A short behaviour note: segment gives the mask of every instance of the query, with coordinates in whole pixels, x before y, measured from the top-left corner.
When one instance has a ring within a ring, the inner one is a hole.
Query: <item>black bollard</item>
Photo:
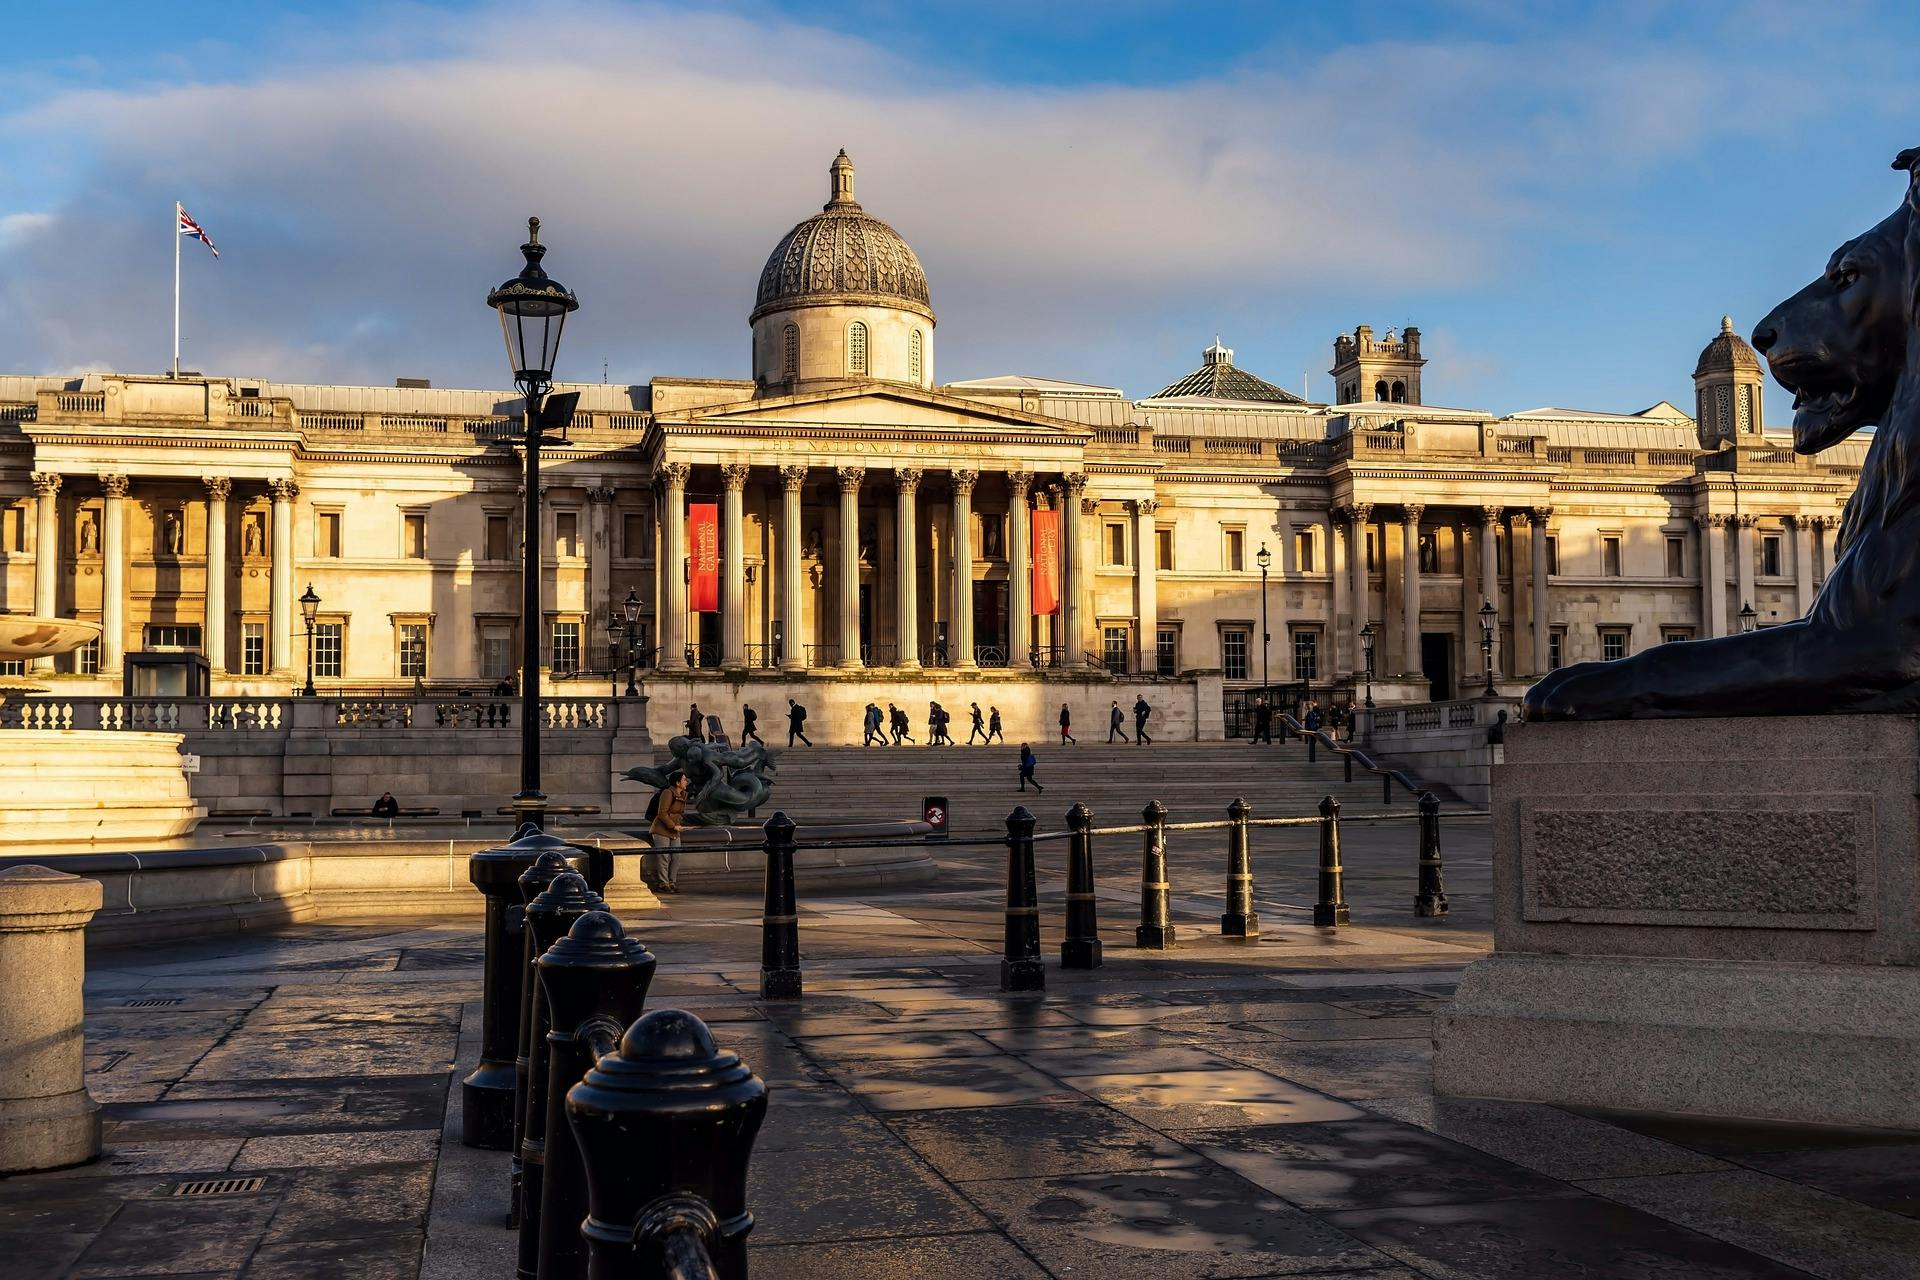
[[[794,851],[796,824],[779,810],[763,825],[766,862],[762,933],[761,997],[765,999],[800,999],[803,993],[797,920],[797,898],[795,886]]]
[[[1308,731],[1305,735],[1307,750],[1307,759],[1309,763],[1317,763],[1317,736],[1312,731]]]
[[[550,1024],[546,1000],[538,976],[538,961],[583,914],[604,908],[604,901],[587,886],[586,878],[575,872],[563,871],[526,904],[525,933],[529,946],[529,975],[524,997],[528,1043],[518,1067],[525,1084],[517,1103],[511,1175],[509,1225],[521,1229],[521,1265],[524,1275],[533,1275],[546,1116],[547,1041]],[[538,863],[527,875],[537,874],[542,866]]]
[[[510,1228],[519,1226],[523,1202],[522,1192],[523,1174],[521,1147],[525,1129],[532,1039],[545,1029],[535,1030],[537,995],[534,962],[561,930],[550,918],[546,922],[546,942],[535,941],[537,932],[530,908],[560,876],[569,872],[566,858],[555,848],[544,849],[517,880],[523,903],[521,990],[515,1066],[515,1082],[508,1207],[505,1224]]]
[[[1102,965],[1102,950],[1098,932],[1091,830],[1093,816],[1084,804],[1076,804],[1066,817],[1070,829],[1068,879],[1064,937],[1061,947],[1061,966],[1070,969],[1091,969]]]
[[[1251,872],[1249,846],[1249,821],[1251,810],[1244,798],[1236,798],[1229,807],[1228,851],[1227,910],[1221,917],[1221,934],[1227,937],[1253,939],[1258,938],[1258,919],[1253,904],[1253,876]]]
[[[1383,787],[1383,804],[1389,805],[1393,802],[1392,783],[1392,776],[1390,772],[1382,771],[1381,775]]]
[[[522,826],[514,842],[471,855],[468,875],[485,899],[482,1036],[481,1059],[473,1072],[462,1082],[462,1140],[465,1145],[492,1150],[512,1150],[515,1129],[516,1065],[521,1017],[524,956],[523,921],[524,903],[518,878],[545,852],[573,853],[572,847],[528,823]]]
[[[1318,808],[1321,816],[1319,857],[1318,898],[1313,910],[1313,923],[1317,926],[1338,926],[1350,923],[1350,911],[1344,897],[1338,826],[1340,803],[1330,795],[1323,799]]]
[[[718,1050],[707,1027],[697,1017],[676,1009],[646,1014],[627,1031],[615,1052],[607,1055],[567,1094],[567,1114],[586,1167],[590,1213],[583,1227],[592,1280],[712,1275],[721,1280],[747,1280],[746,1238],[754,1223],[745,1203],[751,1150],[767,1109],[767,1088],[736,1055]]]
[[[542,1280],[585,1280],[589,1256],[580,1228],[587,1215],[587,1181],[579,1147],[567,1125],[566,1096],[604,1054],[614,1051],[625,1028],[640,1017],[657,962],[638,939],[628,937],[617,919],[608,912],[593,912],[581,917],[537,962],[552,1028],[548,1036],[548,1073],[544,1097],[544,1133],[552,1138],[545,1146],[539,1198],[528,1201],[539,1210],[523,1222],[520,1255],[521,1276],[528,1273],[528,1230],[534,1231],[537,1248],[534,1274]]]
[[[1033,836],[1036,819],[1024,806],[1018,806],[1008,817],[1008,870],[1004,933],[1004,948],[1000,984],[1002,991],[1043,990],[1046,982],[1041,958]]]
[[[1167,810],[1156,798],[1143,807],[1142,819],[1148,830],[1144,832],[1141,885],[1141,920],[1136,929],[1136,948],[1166,950],[1174,945],[1176,930],[1170,919],[1170,887],[1166,849],[1165,821]]]
[[[1439,802],[1431,791],[1422,791],[1419,801],[1419,852],[1418,885],[1415,907],[1417,917],[1444,917],[1449,910],[1442,882],[1442,861],[1439,832]]]

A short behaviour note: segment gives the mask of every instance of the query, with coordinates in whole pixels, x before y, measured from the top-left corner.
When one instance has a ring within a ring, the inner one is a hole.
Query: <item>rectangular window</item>
[[[1174,568],[1174,545],[1173,530],[1169,528],[1155,528],[1157,568],[1163,570],[1170,570]]]
[[[427,521],[425,513],[404,513],[403,518],[403,557],[413,559],[425,559],[427,555],[426,525]]]
[[[427,626],[423,623],[403,623],[398,625],[396,639],[399,676],[404,679],[423,678],[427,677],[427,661],[428,651]]]
[[[266,670],[265,623],[248,622],[242,624],[242,674],[250,676],[264,675]]]
[[[313,555],[318,558],[340,558],[341,552],[342,513],[330,511],[315,512]]]
[[[1315,534],[1311,528],[1295,529],[1294,537],[1295,547],[1295,568],[1297,573],[1308,574],[1316,572],[1315,563]]]
[[[1178,629],[1170,627],[1157,628],[1156,645],[1156,671],[1163,676],[1172,676],[1176,674],[1177,661]]]
[[[1559,542],[1557,536],[1549,535],[1546,539],[1546,549],[1547,571],[1550,577],[1560,575]]]
[[[559,558],[573,558],[578,556],[578,516],[576,512],[561,511],[555,513],[555,555]]]
[[[1379,572],[1375,533],[1370,527],[1365,534],[1366,558],[1367,573]]]
[[[647,518],[643,513],[629,512],[622,515],[622,554],[629,559],[649,558],[652,554]]]
[[[1782,559],[1781,548],[1782,540],[1779,535],[1767,534],[1761,538],[1761,564],[1760,571],[1762,575],[1776,577],[1782,575]]]
[[[1685,576],[1685,564],[1684,537],[1670,535],[1665,538],[1666,570],[1668,578],[1681,578]]]
[[[1628,633],[1625,629],[1615,628],[1603,628],[1600,632],[1602,660],[1613,661],[1626,657],[1628,653]]]
[[[485,518],[484,558],[489,561],[508,561],[512,553],[510,542],[510,521],[508,516],[503,514],[489,514]]]
[[[1230,529],[1225,531],[1224,566],[1227,571],[1234,572],[1244,571],[1244,530]]]
[[[1601,542],[1602,554],[1602,576],[1615,577],[1621,576],[1621,539],[1618,535],[1602,536]]]
[[[1663,627],[1661,634],[1662,643],[1671,643],[1691,640],[1693,636],[1692,628],[1676,627]]]
[[[344,624],[339,622],[320,622],[315,625],[312,635],[313,655],[313,668],[315,677],[340,678],[343,670]]]
[[[198,651],[201,645],[201,627],[196,624],[149,624],[146,628],[146,646],[150,649]]]
[[[1565,632],[1563,628],[1554,628],[1549,634],[1549,653],[1548,664],[1550,670],[1559,670],[1564,664]]]
[[[1293,665],[1295,681],[1311,682],[1319,679],[1318,664],[1319,632],[1307,629],[1296,629],[1293,634]]]
[[[1130,629],[1125,626],[1106,626],[1102,630],[1103,660],[1108,670],[1117,673],[1124,673],[1128,668]]]
[[[26,659],[12,659],[10,660],[0,660],[0,676],[24,676],[26,672]]]
[[[1235,628],[1222,630],[1222,666],[1224,678],[1228,680],[1248,680],[1249,663],[1250,631]]]
[[[573,673],[579,668],[581,634],[579,621],[557,621],[552,625],[550,669],[557,674]]]
[[[82,675],[98,674],[100,665],[100,653],[101,643],[100,638],[96,637],[74,652],[75,672]]]
[[[505,624],[490,624],[481,627],[481,676],[492,681],[508,678],[513,670],[513,627]]]
[[[1111,522],[1106,525],[1106,564],[1113,566],[1122,566],[1126,564],[1126,530],[1124,522]]]

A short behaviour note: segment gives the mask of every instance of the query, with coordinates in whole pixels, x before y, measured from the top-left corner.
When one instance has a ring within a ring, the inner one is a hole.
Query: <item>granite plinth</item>
[[[1839,717],[1527,724],[1514,729],[1493,779],[1494,954],[1467,969],[1451,1014],[1436,1023],[1435,1087],[1439,1094],[1688,1115],[1920,1129],[1920,813],[1914,794],[1920,763],[1920,717]]]

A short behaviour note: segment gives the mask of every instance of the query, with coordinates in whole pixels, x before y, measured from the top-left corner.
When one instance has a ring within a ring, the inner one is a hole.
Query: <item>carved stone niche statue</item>
[[[1763,630],[1703,640],[1666,643],[1620,661],[1578,664],[1555,672],[1534,686],[1524,700],[1528,719],[1604,720],[1638,718],[1920,712],[1920,353],[1920,147],[1901,152],[1893,166],[1909,174],[1906,197],[1892,216],[1836,249],[1821,276],[1780,304],[1755,327],[1752,345],[1767,358],[1773,378],[1794,395],[1794,449],[1814,455],[1867,426],[1876,426],[1857,487],[1842,516],[1838,556],[1807,617]]]

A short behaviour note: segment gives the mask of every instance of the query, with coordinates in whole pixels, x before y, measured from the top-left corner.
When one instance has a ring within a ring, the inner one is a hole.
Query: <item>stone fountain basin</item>
[[[0,659],[39,658],[72,652],[100,637],[100,625],[76,620],[34,616],[0,615]]]

